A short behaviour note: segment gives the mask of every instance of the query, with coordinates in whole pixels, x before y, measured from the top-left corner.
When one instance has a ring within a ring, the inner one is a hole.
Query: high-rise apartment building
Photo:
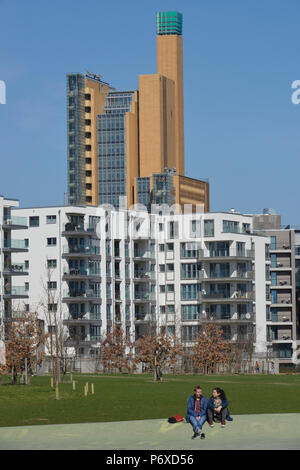
[[[106,100],[106,95],[110,90],[110,86],[106,83],[102,81],[100,75],[82,74],[67,74],[67,127],[68,149],[68,199],[70,204],[76,203],[85,205],[87,204],[98,205],[98,149],[97,126],[97,116],[101,114]]]
[[[121,206],[129,208],[141,200],[140,188],[144,193],[146,182],[151,192],[141,198],[148,201],[147,209],[151,210],[151,204],[156,204],[157,194],[152,191],[152,181],[156,180],[158,175],[167,182],[169,178],[163,175],[169,169],[174,169],[172,195],[169,191],[169,186],[162,190],[168,194],[168,201],[178,204],[183,208],[184,204],[191,204],[193,211],[209,212],[209,185],[207,181],[186,177],[184,167],[184,125],[183,78],[182,15],[177,12],[157,13],[156,25],[157,37],[157,74],[139,75],[139,91],[115,91],[97,75],[71,74],[67,76],[68,136],[68,192],[70,204],[83,204],[95,205],[107,203],[117,208]]]

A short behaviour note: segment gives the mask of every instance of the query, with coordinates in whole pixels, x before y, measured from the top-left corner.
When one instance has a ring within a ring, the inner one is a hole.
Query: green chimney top
[[[160,12],[156,13],[156,27],[157,35],[182,35],[182,29],[183,17],[181,13],[174,11],[170,12]]]

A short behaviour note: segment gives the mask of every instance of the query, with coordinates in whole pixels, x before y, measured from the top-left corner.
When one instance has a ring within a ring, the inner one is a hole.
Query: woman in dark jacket
[[[207,404],[207,419],[209,423],[210,427],[214,427],[214,422],[221,422],[221,426],[225,428],[225,420],[233,421],[230,415],[228,408],[228,401],[226,398],[225,392],[217,387],[213,389],[212,395],[209,400]]]

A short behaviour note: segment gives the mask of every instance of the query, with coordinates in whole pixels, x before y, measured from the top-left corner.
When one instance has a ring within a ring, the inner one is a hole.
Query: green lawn
[[[229,408],[232,415],[271,413],[300,413],[300,374],[290,375],[248,376],[244,375],[236,376],[206,376],[178,375],[164,376],[162,383],[153,383],[152,376],[142,375],[122,375],[75,375],[76,391],[72,391],[72,383],[60,383],[60,401],[55,400],[55,392],[50,386],[50,377],[32,377],[30,386],[17,385],[13,386],[4,381],[0,387],[0,426],[22,426],[40,424],[79,423],[167,418],[177,413],[185,416],[187,399],[195,384],[200,384],[203,388],[204,394],[209,398],[213,387],[218,386],[224,389],[230,404]],[[86,382],[94,383],[95,391],[94,396],[89,392],[88,396],[84,397],[84,386]]]

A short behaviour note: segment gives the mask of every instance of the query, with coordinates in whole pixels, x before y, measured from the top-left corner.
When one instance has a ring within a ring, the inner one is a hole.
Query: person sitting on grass
[[[206,420],[207,401],[206,397],[202,395],[202,389],[199,384],[194,387],[194,394],[188,397],[186,422],[190,422],[193,428],[194,434],[193,439],[200,435],[200,431],[202,430],[202,427]]]
[[[217,387],[212,390],[212,395],[209,400],[207,406],[207,417],[210,427],[214,427],[214,422],[221,422],[221,425],[224,429],[225,425],[225,420],[233,421],[230,415],[228,408],[228,402],[226,398],[225,392]]]

